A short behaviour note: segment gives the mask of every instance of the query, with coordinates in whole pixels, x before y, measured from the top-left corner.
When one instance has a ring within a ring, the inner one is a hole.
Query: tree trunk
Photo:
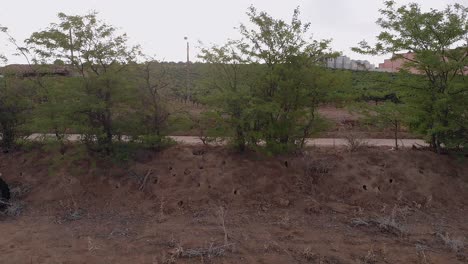
[[[394,139],[395,137],[395,149],[397,150],[399,149],[398,142],[398,122],[395,122]]]

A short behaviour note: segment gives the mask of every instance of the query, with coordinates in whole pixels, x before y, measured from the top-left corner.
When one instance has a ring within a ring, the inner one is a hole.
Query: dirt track
[[[307,146],[347,146],[348,142],[346,139],[340,138],[318,138],[314,139],[309,139],[305,142]],[[370,146],[374,146],[393,147],[395,143],[394,139],[359,139],[363,142]],[[199,137],[187,136],[171,136],[171,138],[178,142],[183,144],[194,145],[199,145],[203,144]],[[398,144],[403,147],[412,147],[413,145],[424,146],[428,145],[423,141],[425,140],[418,139],[398,139]]]
[[[306,145],[309,146],[338,146],[336,147],[345,146],[348,144],[347,140],[342,138],[315,138],[306,140]],[[374,139],[364,138],[359,140],[365,143],[370,146],[385,147],[393,147],[395,143],[394,139]],[[203,144],[202,140],[198,137],[194,136],[168,136],[177,142],[182,144],[191,145],[201,145]],[[424,140],[418,139],[399,139],[398,142],[399,146],[404,147],[412,147],[413,145],[420,146],[426,146],[427,144]],[[80,141],[80,135],[76,134],[71,134],[67,136],[67,140],[74,141]],[[45,136],[43,134],[32,134],[28,139],[35,140]],[[52,138],[55,137],[51,134],[45,135]],[[222,145],[222,143],[217,143],[216,145]]]
[[[20,216],[0,216],[0,264],[100,263],[146,263],[150,264],[187,263],[333,263],[338,264],[361,263],[467,263],[468,167],[468,162],[428,152],[412,150],[390,151],[386,148],[366,148],[355,153],[338,148],[317,148],[298,156],[266,157],[256,153],[236,154],[224,148],[178,145],[158,153],[142,152],[137,155],[137,161],[126,166],[81,156],[78,148],[67,149],[63,156],[52,151],[39,149],[0,155],[0,170],[13,188],[14,202],[23,206]]]

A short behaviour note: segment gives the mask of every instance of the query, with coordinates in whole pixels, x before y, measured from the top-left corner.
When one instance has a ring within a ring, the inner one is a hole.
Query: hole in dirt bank
[[[174,177],[177,175],[175,173],[171,175]]]
[[[194,150],[193,149],[192,154],[197,156],[202,155],[203,155],[207,152],[205,150],[199,149],[198,150]]]
[[[235,194],[233,195],[237,195],[238,194],[238,190],[236,188],[233,193]]]
[[[284,161],[284,165],[287,169],[288,168],[288,164],[289,166],[288,161]]]
[[[421,174],[425,174],[424,173],[423,169],[419,169],[419,173]]]
[[[365,190],[367,190],[367,186],[365,185],[364,185],[361,187]]]
[[[199,168],[200,170],[204,169],[204,167],[200,165]]]
[[[158,178],[156,178],[153,180],[153,184],[157,184],[158,182]]]
[[[197,187],[201,187],[201,184],[199,183],[197,183]]]
[[[393,183],[393,179],[389,179],[389,183]]]
[[[208,185],[208,188],[211,189],[213,187],[210,185]]]
[[[171,166],[168,168],[170,172],[171,171],[172,171],[173,168]]]
[[[182,200],[177,203],[179,207],[183,206],[183,201]]]

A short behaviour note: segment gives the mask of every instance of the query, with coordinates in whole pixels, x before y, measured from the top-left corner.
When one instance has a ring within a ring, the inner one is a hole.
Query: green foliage
[[[7,76],[2,77],[4,78],[0,78],[0,132],[1,136],[0,147],[4,150],[8,150],[14,147],[16,140],[29,135],[29,132],[26,126],[31,110],[31,102],[30,100],[32,92],[31,87],[28,80],[21,80]]]
[[[401,97],[411,109],[412,121],[410,125],[416,131],[424,135],[434,149],[440,152],[442,146],[449,148],[459,148],[468,145],[466,105],[468,101],[468,83],[465,76],[468,65],[468,9],[460,4],[450,5],[444,10],[432,10],[428,12],[423,12],[418,4],[413,3],[397,7],[395,1],[385,1],[385,9],[379,10],[382,16],[377,22],[383,30],[377,38],[378,42],[372,47],[365,41],[361,42],[359,48],[353,48],[358,52],[374,54],[380,54],[404,52],[411,51],[412,55],[408,56],[396,55],[397,58],[407,61],[394,83],[399,84]]]
[[[152,59],[149,59],[140,65],[135,65],[133,70],[137,70],[135,74],[137,81],[137,104],[135,104],[137,114],[134,119],[139,121],[140,131],[137,132],[147,135],[155,134],[159,136],[167,129],[170,116],[177,113],[174,108],[172,112],[169,111],[168,99],[171,96],[169,86],[170,84],[166,66]]]
[[[218,141],[227,136],[230,136],[229,132],[230,132],[229,128],[224,119],[219,112],[215,111],[206,111],[202,112],[200,116],[194,120],[195,125],[195,129],[196,129],[199,137],[204,144],[211,143]]]
[[[302,23],[299,19],[299,10],[295,9],[291,23],[276,19],[264,12],[259,12],[252,6],[247,14],[254,27],[249,29],[244,25],[240,25],[241,41],[230,41],[224,45],[203,49],[201,58],[211,66],[212,77],[206,80],[205,84],[209,89],[207,103],[217,109],[218,115],[228,127],[235,146],[240,150],[244,150],[247,145],[256,146],[263,141],[270,153],[286,152],[299,147],[305,138],[310,136],[316,125],[318,116],[316,110],[319,104],[331,99],[335,94],[331,91],[337,86],[343,86],[346,82],[346,78],[336,78],[341,74],[336,74],[329,70],[319,67],[326,58],[337,55],[329,50],[330,40],[310,41],[307,37],[310,25]]]
[[[393,83],[396,78],[395,73],[378,72],[368,71],[352,71],[352,89],[349,89],[347,95],[349,96],[346,98],[356,101],[372,101],[376,103],[383,101],[391,101],[395,102],[398,101],[397,94],[397,87]]]
[[[125,130],[122,125],[129,122],[122,122],[130,106],[135,94],[127,78],[122,74],[129,63],[136,59],[139,53],[138,47],[129,47],[127,43],[128,39],[125,34],[118,34],[115,27],[109,25],[99,20],[95,12],[84,16],[71,16],[59,13],[59,23],[52,23],[48,29],[33,33],[30,38],[26,40],[30,50],[34,52],[39,60],[44,62],[61,60],[72,66],[74,71],[78,73],[73,89],[66,89],[70,93],[63,95],[70,100],[63,103],[72,105],[76,132],[85,135],[84,139],[88,146],[93,147],[97,142],[97,149],[110,153],[114,136]],[[55,111],[62,106],[56,106],[54,96],[60,96],[61,91],[42,84],[45,89],[45,103],[42,103],[46,115],[55,126],[58,122],[67,120],[66,115],[61,115],[62,120],[55,119]],[[61,122],[60,127],[62,131],[68,125]],[[50,90],[51,94],[47,94]]]
[[[79,131],[79,124],[75,118],[78,111],[77,106],[77,98],[81,98],[80,89],[80,80],[75,78],[51,77],[44,77],[32,83],[32,87],[35,91],[33,101],[34,111],[31,112],[31,121],[28,125],[30,130],[39,133],[53,133],[58,141],[64,141],[66,133],[71,133]]]
[[[406,105],[402,104],[396,103],[390,101],[374,105],[363,103],[359,104],[359,112],[364,116],[364,120],[368,123],[374,126],[384,128],[384,129],[389,128],[393,131],[394,135],[395,143],[395,149],[399,149],[398,140],[398,134],[400,131],[402,126],[408,122],[407,116],[410,111]]]

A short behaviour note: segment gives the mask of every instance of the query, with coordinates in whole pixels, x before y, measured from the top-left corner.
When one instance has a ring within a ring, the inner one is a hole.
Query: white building
[[[371,71],[375,70],[375,65],[372,64],[368,61],[364,60],[351,60],[349,57],[345,56],[340,56],[336,58],[331,58],[327,60],[327,66],[328,68],[341,69],[354,70],[367,71]]]

